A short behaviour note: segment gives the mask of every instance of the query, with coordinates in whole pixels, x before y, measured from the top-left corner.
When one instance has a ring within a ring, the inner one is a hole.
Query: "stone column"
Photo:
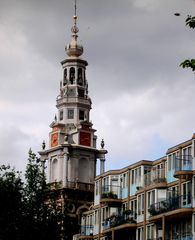
[[[105,158],[101,158],[100,161],[100,174],[103,174],[105,171]]]
[[[67,185],[68,177],[68,165],[69,153],[67,152],[64,153],[63,162],[63,186],[66,186]]]
[[[51,158],[49,158],[48,161],[48,180],[50,184],[51,182]]]

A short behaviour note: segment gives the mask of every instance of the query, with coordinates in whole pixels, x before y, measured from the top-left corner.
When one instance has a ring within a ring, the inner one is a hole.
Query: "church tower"
[[[61,188],[67,188],[75,186],[86,186],[89,190],[93,185],[96,172],[96,165],[97,159],[100,159],[101,168],[101,172],[104,171],[105,154],[108,152],[104,149],[104,143],[102,142],[100,151],[96,147],[96,137],[92,122],[90,120],[91,100],[88,94],[88,82],[86,76],[86,69],[88,64],[86,60],[82,59],[83,47],[78,42],[78,34],[76,6],[76,1],[75,3],[75,14],[73,17],[73,27],[71,28],[72,36],[70,43],[66,45],[65,49],[67,56],[67,58],[61,62],[62,68],[62,80],[60,83],[60,87],[59,94],[56,99],[57,115],[54,120],[50,125],[51,131],[49,134],[49,146],[47,150],[45,147],[45,143],[43,143],[43,149],[39,152],[42,161],[47,161],[48,171],[48,179],[49,183],[60,183]]]

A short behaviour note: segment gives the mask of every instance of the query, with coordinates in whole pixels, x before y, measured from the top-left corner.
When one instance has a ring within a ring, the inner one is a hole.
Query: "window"
[[[168,169],[170,172],[171,168],[171,155],[168,155]]]
[[[140,194],[139,196],[138,194],[138,215],[140,215],[144,214],[144,194]]]
[[[84,90],[82,89],[78,89],[78,96],[84,98],[85,94],[84,96]]]
[[[79,110],[79,120],[84,120],[85,116],[85,112],[83,110]]]
[[[59,116],[60,120],[63,120],[63,110],[61,110],[60,113],[60,118]]]
[[[142,182],[141,181],[141,167],[139,167],[138,170],[138,183]]]
[[[148,204],[148,206],[147,206],[149,210],[151,203],[151,192],[148,192],[147,197],[148,202],[147,200]]]
[[[125,173],[121,175],[121,184],[122,188],[126,188],[127,186],[127,178],[128,174],[126,173]]]
[[[103,209],[102,207],[102,221],[103,221],[109,217],[109,211],[108,207],[104,207]]]
[[[188,155],[191,156],[192,154],[192,148],[190,147],[188,147]]]
[[[75,79],[75,70],[72,66],[70,69],[70,83],[73,84]]]
[[[137,239],[139,240],[143,240],[144,238],[144,234],[143,236],[144,231],[143,227],[139,228],[137,230]]]
[[[102,187],[102,192],[105,192],[103,193],[111,191],[110,189],[109,182],[109,177],[105,177],[103,178]]]
[[[137,167],[139,168],[135,168],[135,169],[131,171],[131,177],[132,175],[131,179],[131,183],[134,184],[141,184],[141,167]]]
[[[82,69],[80,68],[78,68],[78,85],[82,85],[83,81],[82,73]]]
[[[149,209],[151,205],[155,203],[155,190],[151,190],[153,191],[149,191],[147,194],[147,208]]]
[[[130,208],[133,212],[134,219],[135,217],[136,219],[137,211],[137,200],[132,200],[130,203]]]
[[[99,213],[98,215],[98,210],[95,210],[94,223],[95,225],[98,224],[99,220],[98,217]]]
[[[126,202],[122,204],[122,210],[123,212],[128,209],[128,203]]]
[[[168,171],[173,170],[171,169],[176,169],[177,163],[177,159],[179,152],[175,152],[175,153],[168,155]]]
[[[154,237],[154,225],[148,225],[147,228],[147,239],[153,239]]]
[[[174,198],[178,196],[178,186],[174,186],[169,188],[168,187],[167,196],[169,199],[171,198]]]
[[[74,119],[74,109],[68,109],[68,113],[67,116],[68,114],[68,119]]]
[[[134,184],[134,171],[133,169],[131,173],[132,179],[132,184]]]
[[[183,184],[182,185],[182,205],[185,206],[189,204],[191,204],[191,196],[192,198],[191,191],[191,182],[187,182]]]
[[[195,231],[195,214],[193,214],[193,221],[194,225],[193,223],[194,227],[194,233]]]
[[[176,157],[176,153],[173,153],[172,158],[173,163],[172,168],[175,169],[176,167],[176,159],[177,161]]]
[[[135,172],[135,177],[134,175],[135,179],[134,178],[135,185],[137,182],[137,176],[138,176],[137,172],[138,172],[136,167]]]
[[[63,85],[64,87],[67,83],[67,69],[65,69],[64,72]]]
[[[99,195],[99,182],[98,180],[95,184],[95,194],[98,195]]]
[[[193,191],[194,191],[193,194],[195,199],[195,177],[193,177],[193,184],[194,188]]]

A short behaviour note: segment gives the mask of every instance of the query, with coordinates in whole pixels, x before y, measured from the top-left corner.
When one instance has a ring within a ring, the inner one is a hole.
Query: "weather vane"
[[[77,14],[77,0],[75,0],[75,17]]]
[[[74,24],[71,30],[73,34],[73,36],[77,38],[77,35],[76,35],[79,31],[78,27],[77,26],[77,0],[75,0],[75,2],[74,6],[75,10],[73,18],[74,20]]]

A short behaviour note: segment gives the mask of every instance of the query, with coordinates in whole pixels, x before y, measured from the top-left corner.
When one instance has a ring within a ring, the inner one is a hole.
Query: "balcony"
[[[84,225],[86,226],[81,226],[81,233],[79,237],[79,239],[80,239],[86,240],[93,239],[93,226],[91,225]]]
[[[174,240],[193,240],[193,235],[190,233],[175,233],[174,236],[173,235],[171,239]],[[171,238],[166,238],[166,240],[169,240]]]
[[[124,214],[114,215],[108,218],[104,221],[102,225],[104,231],[105,230],[115,227],[121,226],[121,228],[125,227],[129,226],[128,227],[132,226],[132,227],[136,226],[136,214],[134,213],[130,210],[127,210],[122,213]]]
[[[175,236],[177,237],[171,237],[171,240],[193,240],[193,239],[192,235],[187,235],[183,234],[185,235],[182,234],[180,235]],[[162,240],[162,237],[157,237],[159,238],[147,238],[147,240]],[[165,238],[166,240],[170,240],[170,238]]]
[[[49,183],[48,185],[52,191],[53,190],[62,189],[62,188],[78,190],[90,192],[94,192],[94,184],[90,183],[85,183],[76,181],[72,182],[74,181],[67,181],[65,185],[62,184],[62,182],[57,182]]]
[[[174,177],[176,178],[188,180],[192,178],[193,173],[192,168],[192,156],[190,155],[182,155],[175,158],[175,164],[176,164],[175,168]]]
[[[116,207],[120,206],[122,202],[121,201],[121,187],[119,186],[108,185],[103,187],[102,188],[102,192],[100,200],[101,203],[105,203],[110,204],[113,206],[117,206]]]
[[[188,195],[176,196],[168,199],[151,205],[149,209],[148,210],[151,216],[155,216],[163,213],[167,213],[175,210],[180,209],[180,215],[182,215],[181,213],[181,209],[185,209],[184,210],[185,213],[185,210],[190,208],[192,207],[191,202],[192,197],[191,194],[186,194]],[[186,211],[187,212],[188,212],[188,210]]]
[[[165,173],[165,169],[161,169],[155,168],[157,169],[151,169],[151,171],[144,175],[144,185],[145,187],[154,186],[155,184],[155,188],[159,187],[163,188],[161,187],[166,187],[167,182],[166,180]]]

